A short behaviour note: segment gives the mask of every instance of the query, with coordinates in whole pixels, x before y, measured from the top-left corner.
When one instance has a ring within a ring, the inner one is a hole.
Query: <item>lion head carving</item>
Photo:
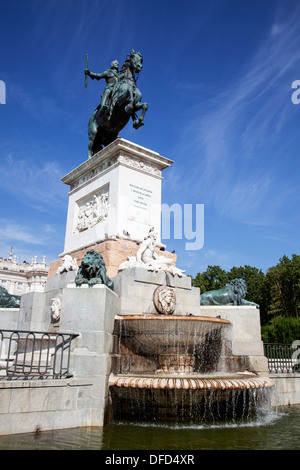
[[[87,284],[90,286],[97,284],[104,284],[111,289],[114,287],[113,282],[107,275],[106,270],[105,263],[101,254],[92,249],[87,251],[83,258],[77,274],[75,280],[76,285],[79,286],[83,284]]]
[[[200,301],[201,305],[252,305],[258,307],[256,303],[245,300],[244,296],[245,297],[247,293],[247,285],[245,279],[235,279],[230,281],[221,289],[208,291],[200,295]]]
[[[168,286],[163,285],[156,288],[153,294],[153,299],[154,305],[158,312],[164,314],[169,314],[169,315],[174,313],[176,308],[176,295],[174,289]]]

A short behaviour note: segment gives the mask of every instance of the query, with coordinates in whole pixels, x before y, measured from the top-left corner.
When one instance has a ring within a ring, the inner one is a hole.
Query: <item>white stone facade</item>
[[[0,258],[0,286],[5,288],[9,294],[21,296],[23,294],[29,292],[42,292],[46,283],[48,274],[49,267],[45,261],[45,256],[41,262],[37,261],[36,255],[30,262],[17,263],[16,256],[10,255],[8,259]]]

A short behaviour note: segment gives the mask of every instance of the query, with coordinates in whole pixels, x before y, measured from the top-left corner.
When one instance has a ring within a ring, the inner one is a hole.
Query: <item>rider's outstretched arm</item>
[[[87,73],[91,79],[95,79],[99,80],[103,78],[106,78],[107,72],[105,71],[102,73],[98,74],[91,72],[88,70]]]

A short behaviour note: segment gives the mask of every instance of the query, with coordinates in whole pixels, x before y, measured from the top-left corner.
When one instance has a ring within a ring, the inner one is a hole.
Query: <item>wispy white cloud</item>
[[[53,211],[57,206],[59,207],[65,200],[65,193],[64,188],[60,180],[61,176],[65,172],[56,161],[42,161],[38,164],[29,158],[23,159],[16,158],[12,152],[2,159],[0,164],[1,182],[2,190],[9,192],[19,199],[25,204],[41,211]]]
[[[208,265],[218,265],[225,269],[229,269],[232,265],[232,260],[234,255],[231,251],[226,252],[222,252],[215,249],[207,248],[205,247],[197,252],[185,251],[184,254],[179,252],[179,262],[177,263],[180,268],[186,270],[188,274],[194,275],[198,272],[202,272],[206,270]]]
[[[31,228],[30,230],[27,226],[23,226],[12,221],[2,220],[1,219],[0,236],[0,240],[8,240],[11,242],[23,242],[27,244],[37,245],[44,244],[45,238],[40,231],[37,236],[36,230]]]
[[[33,224],[28,221],[28,223],[21,223],[15,220],[13,217],[7,218],[2,217],[0,220],[0,255],[7,258],[12,246],[13,248],[13,254],[17,256],[17,262],[23,262],[23,260],[30,261],[36,254],[41,262],[44,255],[46,257],[48,263],[57,258],[59,253],[62,249],[62,237],[51,224],[41,223],[37,221]]]
[[[190,167],[185,173],[185,182],[189,191],[194,197],[198,194],[205,196],[205,201],[214,205],[222,214],[242,219],[246,222],[257,223],[262,214],[270,216],[270,224],[276,215],[276,202],[283,206],[289,199],[289,182],[281,180],[280,167],[286,144],[281,140],[282,131],[297,110],[291,106],[291,84],[300,68],[300,31],[299,26],[300,6],[282,22],[277,18],[262,44],[245,66],[241,70],[239,78],[226,88],[219,91],[217,96],[195,110],[194,120],[187,126],[184,138],[185,142],[189,141],[182,152],[186,155],[190,152],[193,157],[198,159],[200,165]],[[263,224],[268,221],[264,216]],[[280,198],[277,193],[280,188]]]
[[[47,95],[46,91],[41,89],[40,90],[28,91],[21,85],[11,80],[9,90],[10,96],[10,100],[12,103],[16,103],[22,107],[35,118],[39,120],[41,119],[51,121],[59,119],[66,120],[67,114],[59,104],[57,100],[53,96]]]

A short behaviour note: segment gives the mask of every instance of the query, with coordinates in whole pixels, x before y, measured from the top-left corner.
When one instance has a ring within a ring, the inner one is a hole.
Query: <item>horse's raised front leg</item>
[[[142,108],[142,112],[139,118],[135,112],[132,115],[133,122],[133,126],[136,130],[137,129],[143,125],[145,124],[143,122],[145,114],[148,108],[148,104],[146,103],[136,103],[135,106],[135,111],[141,110]]]
[[[88,135],[89,139],[88,148],[88,159],[92,157],[93,153],[93,146],[97,132],[98,128],[95,118],[95,117],[97,110],[95,110],[93,114],[91,116],[89,120],[88,129]]]

